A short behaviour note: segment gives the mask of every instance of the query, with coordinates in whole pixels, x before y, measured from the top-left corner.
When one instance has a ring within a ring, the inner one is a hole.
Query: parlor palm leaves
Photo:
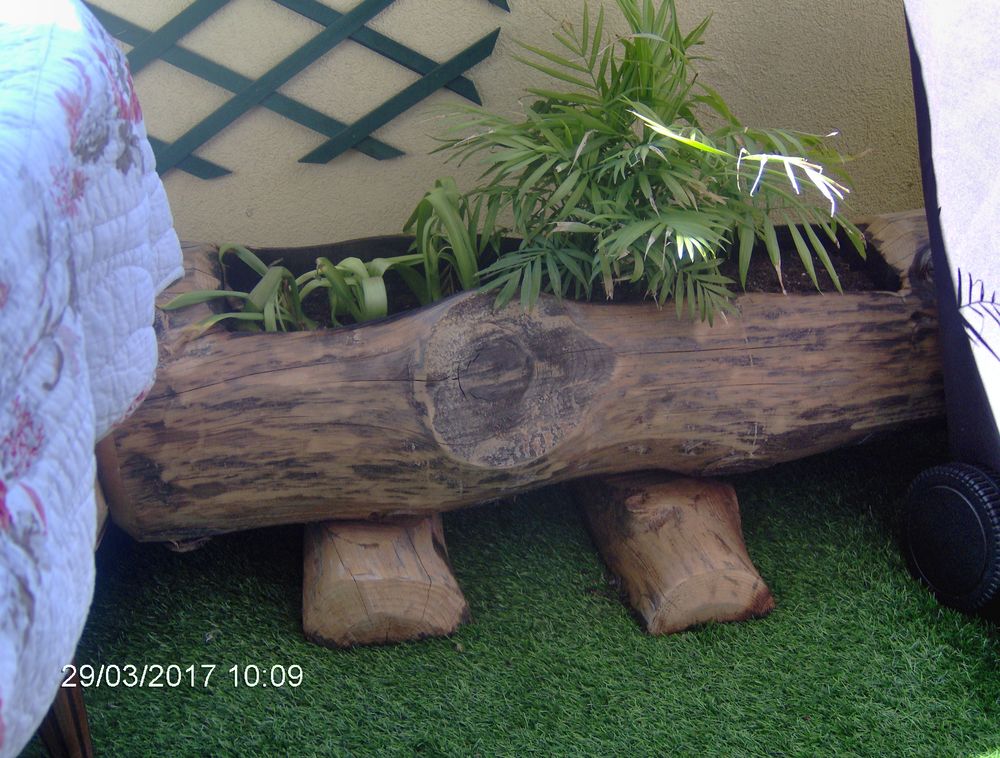
[[[698,80],[692,66],[709,19],[685,34],[678,24],[674,0],[615,0],[630,29],[626,35],[609,42],[603,8],[594,17],[585,5],[579,28],[567,23],[553,34],[557,52],[524,44],[521,61],[553,79],[553,85],[528,90],[536,98],[517,120],[470,106],[452,117],[452,130],[439,149],[460,164],[473,159],[483,167],[478,186],[462,193],[452,179],[439,179],[420,201],[405,227],[416,238],[410,255],[367,262],[352,257],[336,263],[320,258],[315,270],[297,278],[278,265],[267,267],[243,247],[227,247],[262,277],[251,293],[192,293],[181,298],[230,297],[242,300],[243,310],[211,317],[237,319],[252,328],[284,330],[310,327],[301,307],[301,299],[319,290],[325,291],[334,325],[344,318],[363,321],[387,314],[385,274],[395,271],[425,304],[459,290],[479,287],[495,292],[498,307],[516,298],[529,309],[544,291],[560,297],[588,298],[597,290],[609,298],[622,283],[640,287],[660,305],[673,298],[678,312],[708,320],[731,307],[733,281],[721,273],[719,264],[732,255],[744,286],[753,250],[763,248],[781,280],[781,257],[775,223],[786,223],[797,256],[818,290],[817,261],[841,289],[827,249],[843,234],[863,256],[863,237],[837,210],[848,190],[837,177],[843,159],[818,135],[743,127],[718,93]],[[517,250],[500,249],[503,237],[520,240]],[[701,123],[711,113],[712,129]]]
[[[594,18],[585,6],[580,29],[566,23],[553,35],[558,52],[525,45],[521,61],[554,79],[553,87],[528,90],[537,98],[519,119],[510,119],[479,108],[466,108],[441,148],[459,163],[474,159],[483,166],[480,185],[465,195],[452,194],[448,212],[466,223],[449,222],[438,206],[424,204],[423,227],[436,224],[446,238],[454,228],[459,248],[477,237],[470,209],[487,209],[489,240],[497,237],[496,218],[511,221],[504,233],[523,240],[519,250],[503,254],[481,274],[486,287],[498,291],[498,305],[516,297],[530,307],[541,293],[589,295],[596,284],[608,298],[620,282],[640,283],[660,304],[673,297],[679,309],[709,320],[729,305],[731,281],[719,272],[719,263],[733,250],[738,257],[740,276],[744,283],[751,253],[759,240],[780,276],[780,257],[774,223],[787,222],[795,249],[816,286],[815,261],[827,269],[840,288],[825,245],[836,244],[838,227],[863,254],[861,233],[836,211],[848,189],[823,169],[824,162],[841,160],[821,137],[784,130],[756,130],[743,127],[714,90],[698,82],[691,65],[709,21],[684,34],[678,24],[673,0],[615,0],[631,31],[613,43],[606,41],[604,9]],[[707,132],[698,117],[711,110],[722,125]]]

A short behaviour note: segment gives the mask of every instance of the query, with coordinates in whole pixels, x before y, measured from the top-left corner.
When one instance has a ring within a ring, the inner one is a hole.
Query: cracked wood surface
[[[793,295],[746,293],[735,300],[741,314],[713,326],[677,319],[672,308],[660,310],[649,304],[588,304],[543,297],[534,311],[525,314],[516,303],[494,313],[491,296],[468,293],[381,322],[321,332],[282,334],[231,333],[218,328],[195,340],[182,327],[204,313],[157,311],[162,353],[157,382],[142,407],[114,435],[121,496],[109,504],[117,521],[139,540],[177,540],[255,527],[333,519],[379,519],[436,512],[499,498],[542,485],[587,476],[658,468],[693,476],[720,475],[760,468],[854,443],[904,424],[944,415],[936,315],[925,288],[895,292]],[[186,249],[189,277],[163,295],[219,284],[213,247]],[[900,272],[908,268],[906,250],[893,249],[887,257]],[[913,256],[913,235],[896,233]]]
[[[729,484],[651,473],[583,480],[573,488],[583,505],[588,526],[605,562],[622,583],[622,588],[650,634],[675,633],[700,623],[738,621],[764,616],[775,608],[771,592],[751,562],[744,543],[736,494]]]

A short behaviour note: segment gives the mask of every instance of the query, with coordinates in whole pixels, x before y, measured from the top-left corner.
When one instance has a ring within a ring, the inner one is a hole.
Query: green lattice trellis
[[[194,155],[194,151],[253,107],[262,106],[325,136],[327,140],[299,160],[308,163],[327,163],[351,148],[378,160],[400,156],[404,152],[371,136],[372,132],[382,127],[443,86],[478,104],[482,103],[474,84],[462,74],[492,53],[500,30],[496,29],[441,64],[365,26],[368,22],[396,0],[363,0],[348,13],[340,13],[315,0],[272,0],[279,4],[323,26],[323,30],[255,81],[178,45],[179,41],[231,0],[196,0],[157,30],[151,31],[87,2],[89,8],[112,35],[133,47],[127,56],[133,76],[158,58],[233,93],[230,99],[170,144],[149,136],[161,176],[174,167],[206,180],[231,173],[228,169]],[[421,75],[419,79],[349,125],[276,91],[346,38],[352,40]],[[487,0],[509,13],[508,0]]]

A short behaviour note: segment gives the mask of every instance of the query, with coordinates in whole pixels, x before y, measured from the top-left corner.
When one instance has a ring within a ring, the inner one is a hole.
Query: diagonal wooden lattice
[[[363,0],[348,13],[340,13],[315,0],[277,0],[273,1],[323,26],[323,30],[256,80],[249,78],[178,45],[179,41],[230,1],[226,0],[196,0],[157,30],[151,31],[87,2],[88,7],[112,35],[133,47],[127,56],[133,76],[158,58],[234,94],[229,100],[171,143],[149,137],[157,162],[157,170],[161,175],[175,167],[205,180],[229,174],[230,170],[195,155],[194,151],[253,107],[262,106],[326,137],[326,141],[305,156],[299,162],[326,163],[351,148],[378,160],[400,156],[404,152],[369,135],[441,88],[446,88],[476,103],[482,103],[474,84],[461,74],[490,55],[499,36],[498,28],[441,64],[369,28],[365,24],[396,0]],[[353,123],[347,124],[276,91],[346,38],[353,40],[422,77]],[[507,0],[487,0],[508,13]]]

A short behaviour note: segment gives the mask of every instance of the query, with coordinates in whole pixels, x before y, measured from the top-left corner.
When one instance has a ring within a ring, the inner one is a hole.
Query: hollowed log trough
[[[774,603],[744,549],[736,500],[730,486],[701,479],[752,470],[848,445],[910,422],[944,415],[935,311],[921,265],[911,265],[925,235],[921,216],[902,214],[871,222],[876,250],[899,274],[900,291],[804,295],[744,294],[736,299],[739,315],[709,327],[647,304],[589,304],[544,297],[530,313],[515,304],[494,312],[491,295],[468,293],[379,322],[333,330],[285,334],[239,333],[217,328],[195,339],[186,325],[206,315],[208,306],[156,314],[161,353],[157,382],[139,409],[101,448],[101,473],[116,521],[136,539],[182,542],[228,531],[306,522],[304,625],[310,638],[333,644],[388,641],[450,632],[469,612],[448,565],[439,513],[574,479],[595,540],[651,632],[674,631],[703,621],[739,619],[766,613]],[[185,250],[187,277],[163,295],[163,302],[180,292],[221,286],[215,248],[195,245]]]

